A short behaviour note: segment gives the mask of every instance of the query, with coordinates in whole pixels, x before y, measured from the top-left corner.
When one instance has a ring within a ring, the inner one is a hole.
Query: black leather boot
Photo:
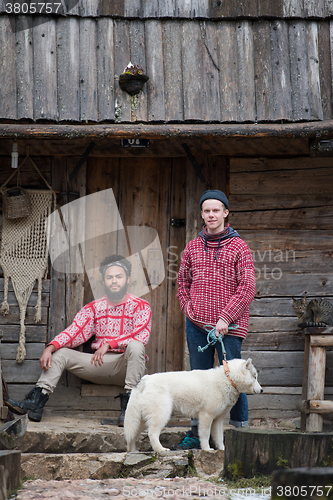
[[[118,427],[123,427],[124,425],[124,423],[125,413],[130,396],[130,392],[126,393],[121,393],[116,397],[120,397],[121,411],[121,413],[118,419]]]
[[[44,407],[49,398],[48,394],[42,394],[42,388],[36,386],[26,395],[24,400],[20,401],[15,401],[11,399],[7,399],[5,403],[13,413],[19,414],[24,414],[28,413],[28,418],[33,421],[39,422],[41,420]]]

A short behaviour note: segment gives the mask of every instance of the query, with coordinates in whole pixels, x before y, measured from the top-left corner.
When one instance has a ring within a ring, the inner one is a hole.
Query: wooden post
[[[3,406],[3,393],[2,384],[2,380],[1,378],[0,389],[0,422],[3,423],[7,416],[8,412],[8,408],[5,406]],[[1,339],[3,338],[3,334],[0,330],[0,348],[1,346]],[[2,378],[1,365],[1,356],[0,357],[0,372]],[[1,354],[1,350],[0,353]]]
[[[326,346],[315,347],[311,346],[311,341],[312,337],[310,334],[309,368],[308,375],[307,400],[324,400],[325,377],[326,355]],[[306,432],[322,432],[323,426],[323,415],[315,413],[310,413],[306,418]]]
[[[304,402],[307,398],[308,388],[308,376],[309,362],[310,340],[310,335],[306,333],[305,337],[304,358],[303,374],[302,393],[302,399]],[[301,415],[301,431],[305,431],[306,429],[306,424],[307,416],[306,414],[302,412]]]

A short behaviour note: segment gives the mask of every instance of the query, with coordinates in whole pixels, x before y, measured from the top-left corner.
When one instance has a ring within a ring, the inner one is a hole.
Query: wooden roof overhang
[[[0,124],[0,142],[2,155],[10,155],[13,140],[19,140],[19,150],[23,152],[25,146],[29,145],[31,154],[37,156],[60,156],[65,155],[82,156],[91,143],[96,144],[89,156],[136,156],[140,157],[151,156],[179,157],[187,155],[184,144],[188,146],[193,155],[258,156],[285,156],[290,155],[309,156],[310,143],[314,144],[322,140],[333,138],[333,120],[312,122],[280,124],[112,124],[108,125],[94,124],[87,125],[29,124]],[[148,139],[150,143],[148,148],[122,148],[121,139]],[[316,154],[313,148],[311,154]]]

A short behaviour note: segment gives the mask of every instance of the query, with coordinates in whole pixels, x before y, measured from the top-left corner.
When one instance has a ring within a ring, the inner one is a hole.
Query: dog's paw
[[[213,448],[208,447],[206,448],[202,448],[203,451],[212,452],[216,450]]]
[[[154,450],[158,453],[168,452],[171,450],[168,448],[161,447],[160,449],[156,450]]]

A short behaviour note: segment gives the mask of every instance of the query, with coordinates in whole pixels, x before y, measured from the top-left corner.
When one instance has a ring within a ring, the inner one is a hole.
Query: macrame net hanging
[[[0,262],[4,275],[4,299],[1,305],[0,312],[4,315],[9,314],[8,291],[9,277],[11,280],[14,292],[19,305],[20,315],[20,333],[16,359],[17,363],[22,363],[26,356],[25,341],[25,320],[28,301],[37,279],[38,285],[38,297],[35,309],[35,322],[39,322],[41,318],[42,280],[47,275],[48,261],[47,217],[51,214],[53,203],[55,206],[55,193],[31,158],[27,156],[17,170],[18,171],[28,157],[35,168],[46,184],[49,190],[25,189],[30,198],[31,208],[31,213],[26,217],[11,219],[3,217],[3,224],[0,255]],[[0,191],[5,195],[5,187],[16,172],[1,186]]]

